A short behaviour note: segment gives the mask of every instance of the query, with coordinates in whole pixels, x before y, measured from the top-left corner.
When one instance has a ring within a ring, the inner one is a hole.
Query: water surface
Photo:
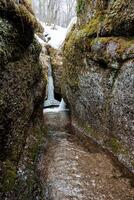
[[[40,176],[44,191],[44,199],[49,200],[134,200],[134,188],[131,186],[130,179],[124,175],[120,168],[106,152],[95,144],[87,137],[83,136],[72,127],[70,121],[70,117],[69,112],[60,112],[58,113],[44,113],[44,121],[46,125],[48,130],[47,139],[47,144],[43,154],[38,165],[38,168],[40,172]]]

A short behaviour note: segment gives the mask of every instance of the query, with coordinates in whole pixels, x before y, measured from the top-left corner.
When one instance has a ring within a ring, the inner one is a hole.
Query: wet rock
[[[43,43],[42,48],[40,55],[40,61],[42,65],[44,76],[47,78],[48,67],[50,63],[50,57],[48,53],[47,47],[47,43],[46,45],[44,44]]]
[[[51,58],[51,62],[53,71],[53,75],[54,81],[55,91],[58,96],[61,96],[61,90],[62,80],[63,64],[63,58],[62,51],[60,50],[56,50],[52,48],[49,48],[49,53]]]
[[[40,46],[34,38],[34,34],[35,30],[38,26],[37,21],[30,11],[23,4],[17,5],[14,1],[10,0],[11,1],[0,1],[0,191],[5,192],[10,191],[13,187],[17,176],[16,171],[17,166],[20,158],[22,154],[28,134],[28,130],[31,122],[33,122],[37,112],[42,110],[45,90],[44,76],[43,76],[41,64],[39,60],[39,55],[41,50]],[[5,198],[0,196],[3,200]]]
[[[118,73],[118,76],[115,81],[111,95],[110,110],[110,124],[112,125],[110,128],[111,131],[115,134],[125,135],[124,136],[124,142],[128,143],[129,147],[129,148],[134,149],[134,146],[132,141],[134,140],[134,136],[133,115],[134,115],[133,110],[133,101],[134,95],[133,97],[134,88],[133,90],[134,82],[134,60],[130,60],[126,62],[125,62]]]
[[[98,0],[92,1],[81,0],[77,0],[77,11],[79,26],[81,23],[81,25],[85,23],[88,23],[91,18],[93,18],[96,13],[96,12],[100,12],[106,9],[108,6],[109,1],[107,0],[100,0],[102,1]]]
[[[134,40],[131,36],[133,35],[133,22],[134,18],[133,13],[133,1],[123,1],[117,0],[117,1],[78,1],[78,7],[80,2],[82,3],[78,14],[78,21],[75,29],[70,33],[69,38],[66,39],[64,49],[62,88],[62,92],[70,107],[72,113],[79,121],[82,127],[84,127],[90,136],[114,153],[131,171],[134,171],[134,167],[133,162],[134,158],[132,153],[134,149],[132,142],[134,138],[133,131],[133,121],[132,117],[133,113],[133,101],[134,97],[133,92],[133,80],[134,68],[133,64],[134,54]],[[86,7],[88,9],[81,9]],[[90,12],[92,10],[92,15]]]
[[[127,1],[123,0],[118,0],[116,1],[111,1],[111,3],[109,5],[106,17],[103,23],[101,30],[101,36],[113,35],[117,36],[133,36],[134,34],[134,12],[133,14],[134,6],[134,1],[132,0]]]

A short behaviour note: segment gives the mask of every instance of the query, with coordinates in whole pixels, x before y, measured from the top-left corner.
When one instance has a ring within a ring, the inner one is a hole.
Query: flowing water
[[[92,141],[86,136],[83,135],[74,129],[71,123],[69,112],[65,111],[60,112],[44,112],[44,122],[46,125],[48,130],[47,137],[47,143],[44,149],[44,152],[41,157],[38,166],[41,181],[43,186],[44,194],[44,200],[134,200],[134,189],[131,184],[131,180],[122,169],[122,168],[111,156]]]
[[[44,103],[44,107],[57,106],[59,106],[60,102],[55,99],[54,94],[54,86],[52,74],[52,69],[51,64],[49,61],[48,72],[48,77],[47,92],[47,99]]]
[[[134,200],[134,187],[132,187],[132,177],[128,176],[128,172],[122,168],[116,160],[107,152],[96,144],[88,137],[81,133],[72,126],[70,116],[63,99],[59,103],[54,97],[54,89],[51,64],[48,69],[48,78],[47,95],[47,99],[44,104],[44,107],[48,107],[44,111],[44,122],[47,129],[47,143],[44,148],[44,154],[43,152],[38,165],[38,169],[44,193],[44,200]],[[54,108],[51,107],[55,105],[60,105]]]

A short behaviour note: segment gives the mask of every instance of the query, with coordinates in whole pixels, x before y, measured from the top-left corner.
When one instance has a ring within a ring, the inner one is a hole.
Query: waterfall
[[[49,60],[48,73],[48,77],[47,92],[47,99],[44,103],[44,107],[59,106],[60,102],[55,99],[54,94],[54,86],[52,74],[52,68]]]
[[[45,108],[43,112],[45,113],[48,112],[60,112],[65,110],[68,111],[68,109],[66,109],[66,102],[65,104],[63,97],[61,101],[62,102],[57,101],[54,96],[54,83],[52,73],[52,68],[49,60],[48,71],[48,77],[47,92],[47,99],[44,103],[44,108]]]
[[[48,76],[48,85],[47,92],[48,98],[47,96],[48,100],[53,101],[54,99],[54,90],[53,77],[52,76]]]
[[[66,106],[66,102],[65,104],[63,97],[58,108],[60,109],[58,110],[65,110]]]
[[[42,112],[47,113],[49,112],[56,113],[64,111],[68,111],[70,110],[66,108],[66,102],[65,104],[63,97],[62,99],[59,106],[54,108],[48,108],[44,109],[44,111]]]

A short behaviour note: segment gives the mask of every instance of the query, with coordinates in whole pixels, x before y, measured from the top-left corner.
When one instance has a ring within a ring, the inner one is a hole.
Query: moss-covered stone
[[[0,191],[4,193],[12,190],[15,184],[16,179],[17,175],[16,172],[16,168],[12,161],[8,160],[7,160],[3,162],[2,171],[1,171],[0,186]]]
[[[133,36],[134,34],[134,12],[133,14],[134,6],[134,1],[132,0],[127,0],[129,1],[123,0],[115,0],[117,1],[112,1],[109,5],[107,12],[107,14],[100,32],[102,36],[112,35],[119,36]]]
[[[77,14],[79,14],[83,11],[85,6],[85,2],[82,0],[78,0],[77,7]]]
[[[110,140],[106,141],[106,147],[107,145],[110,149],[111,148],[112,151],[116,153],[121,153],[122,151],[122,147],[119,141],[120,140],[118,140],[115,138],[111,138]]]
[[[108,3],[110,3],[106,0],[100,0],[102,1],[98,0],[93,1],[89,0],[77,0],[77,11],[78,21],[78,25],[80,25],[80,26],[89,22],[89,20],[91,20],[95,16],[97,12],[102,12],[106,10],[108,6]]]
[[[132,93],[133,89],[132,82],[134,70],[133,65],[134,53],[133,22],[134,18],[133,11],[134,2],[132,0],[128,1],[124,0],[108,1],[103,0],[87,1],[83,0],[78,2],[78,5],[81,10],[78,13],[78,20],[74,30],[69,35],[65,42],[63,53],[64,57],[63,62],[63,78],[62,91],[64,96],[67,100],[73,115],[80,120],[87,123],[87,127],[91,127],[93,131],[89,130],[92,137],[103,145],[108,145],[110,150],[122,160],[131,171],[134,170],[131,163],[133,159],[133,153],[134,147],[133,142],[133,122],[132,117],[133,109],[132,105],[133,97]],[[80,8],[80,5],[84,5],[84,10]],[[120,152],[122,156],[119,157]]]
[[[15,198],[18,200],[27,199],[32,199],[30,200],[37,198],[41,200],[42,198],[43,200],[43,193],[40,181],[39,181],[37,169],[37,163],[39,155],[40,154],[42,150],[42,146],[45,142],[45,138],[46,130],[41,122],[43,122],[40,118],[36,118],[36,123],[30,127],[29,132],[28,130],[29,135],[27,138],[25,147],[23,153],[21,157],[18,165],[18,169],[17,173],[18,175],[15,184],[15,188],[14,188],[12,193],[9,195],[11,199],[12,198],[13,198],[15,194]]]
[[[23,4],[16,4],[14,0],[6,1],[1,0],[0,3],[0,176],[0,189],[2,193],[0,193],[0,198],[4,199],[16,199],[16,197],[11,198],[10,194],[14,195],[16,193],[12,193],[13,189],[18,177],[18,164],[26,146],[27,139],[29,135],[28,131],[31,124],[35,117],[39,107],[40,113],[41,118],[42,116],[42,111],[43,103],[45,92],[45,82],[41,64],[39,60],[39,56],[41,51],[41,47],[38,43],[34,38],[34,34],[35,30],[38,26],[37,21],[34,16],[28,8]],[[30,147],[28,159],[29,159],[31,164],[31,168],[35,167],[34,166],[35,158],[37,154],[41,141],[40,127],[39,126],[39,130],[35,130],[36,134],[34,135],[34,130],[31,134],[31,138],[35,136],[35,141]]]
[[[13,0],[1,0],[0,2],[0,6],[1,16],[5,17],[6,18],[10,17],[9,21],[10,20],[14,22],[15,23],[16,21],[16,24],[15,25],[19,27],[24,28],[25,31],[25,27],[28,26],[30,30],[31,29],[35,30],[38,26],[39,25],[30,7],[29,5],[28,7],[27,1],[23,1],[23,3],[18,4]]]

